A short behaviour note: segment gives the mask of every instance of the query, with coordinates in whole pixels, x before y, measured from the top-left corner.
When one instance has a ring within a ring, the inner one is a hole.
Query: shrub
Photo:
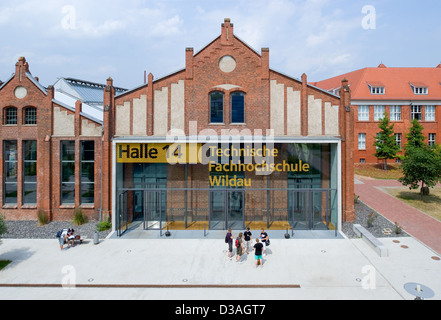
[[[37,215],[38,217],[38,224],[39,226],[46,225],[48,222],[48,216],[43,210],[39,210]]]
[[[97,230],[98,232],[105,231],[111,228],[111,222],[107,221],[102,221],[97,224]]]
[[[7,227],[6,223],[4,219],[4,215],[2,214],[0,214],[0,239],[3,234],[7,233]]]
[[[78,226],[83,224],[87,223],[88,219],[86,218],[88,217],[83,214],[82,209],[77,209],[76,208],[74,217],[73,222],[73,224]]]
[[[395,232],[396,234],[400,234],[402,233],[402,229],[396,221],[395,224]]]
[[[374,213],[372,212],[371,212],[368,214],[367,223],[368,228],[371,228],[373,226],[375,218],[376,218]]]

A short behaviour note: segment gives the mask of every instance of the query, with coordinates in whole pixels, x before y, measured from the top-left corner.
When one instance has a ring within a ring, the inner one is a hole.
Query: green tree
[[[387,171],[387,159],[395,159],[400,148],[396,143],[395,135],[394,130],[394,124],[390,123],[387,113],[384,113],[384,117],[381,120],[378,126],[380,130],[376,137],[376,141],[373,145],[376,147],[376,151],[375,156],[379,159],[384,160],[384,165],[383,169]]]
[[[425,138],[422,132],[423,130],[423,126],[415,119],[413,119],[411,123],[411,127],[408,134],[406,136],[407,142],[405,145],[406,153],[408,148],[409,147],[420,147],[424,146],[424,142]]]
[[[399,181],[404,185],[409,187],[409,189],[417,189],[421,186],[421,199],[423,199],[423,195],[428,195],[430,191],[429,187],[434,187],[440,179],[441,175],[441,166],[440,162],[441,158],[440,153],[437,148],[429,147],[426,143],[419,147],[408,144],[406,148],[406,154],[402,162],[403,177],[399,178]]]

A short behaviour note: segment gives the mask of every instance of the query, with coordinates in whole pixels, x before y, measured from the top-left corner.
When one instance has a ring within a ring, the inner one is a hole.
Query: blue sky
[[[185,64],[185,47],[193,47],[196,52],[219,35],[223,18],[230,18],[236,35],[259,52],[262,47],[270,47],[270,68],[298,78],[306,72],[309,81],[318,81],[364,67],[375,67],[382,62],[390,67],[434,67],[441,63],[441,23],[439,19],[441,0],[412,1],[384,0],[375,1],[319,0],[162,0],[96,0],[92,1],[80,0],[1,0],[0,5],[0,28],[2,32],[0,49],[0,79],[4,81],[14,72],[14,65],[20,56],[25,56],[30,65],[32,74],[39,77],[42,84],[46,86],[54,83],[58,77],[73,77],[103,83],[111,75],[116,86],[132,88],[143,83],[145,69],[157,78],[183,68]],[[376,11],[362,11],[365,6]]]

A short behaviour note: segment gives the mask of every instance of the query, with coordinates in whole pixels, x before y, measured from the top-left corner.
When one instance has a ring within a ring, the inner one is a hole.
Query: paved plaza
[[[254,255],[245,255],[241,264],[228,260],[224,237],[218,237],[191,239],[181,231],[168,238],[159,236],[159,232],[144,231],[145,235],[149,234],[149,239],[136,238],[105,239],[96,244],[91,240],[61,252],[57,240],[4,240],[0,248],[0,260],[9,259],[13,262],[0,272],[0,299],[100,299],[235,300],[258,300],[263,294],[269,299],[281,300],[304,299],[410,300],[416,298],[405,290],[405,283],[418,283],[428,287],[435,292],[433,299],[441,299],[441,263],[437,254],[419,241],[411,237],[381,239],[389,252],[389,257],[381,257],[361,239],[348,239],[339,234],[337,238],[331,233],[316,237],[296,233],[290,240],[274,234],[262,267],[254,267]]]

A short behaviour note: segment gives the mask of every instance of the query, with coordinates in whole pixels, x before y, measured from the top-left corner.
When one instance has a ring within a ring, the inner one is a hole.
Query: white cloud
[[[154,25],[151,31],[151,35],[155,36],[159,36],[163,37],[179,35],[183,32],[182,30],[183,22],[178,15],[176,15],[168,19],[161,21],[160,21]]]

